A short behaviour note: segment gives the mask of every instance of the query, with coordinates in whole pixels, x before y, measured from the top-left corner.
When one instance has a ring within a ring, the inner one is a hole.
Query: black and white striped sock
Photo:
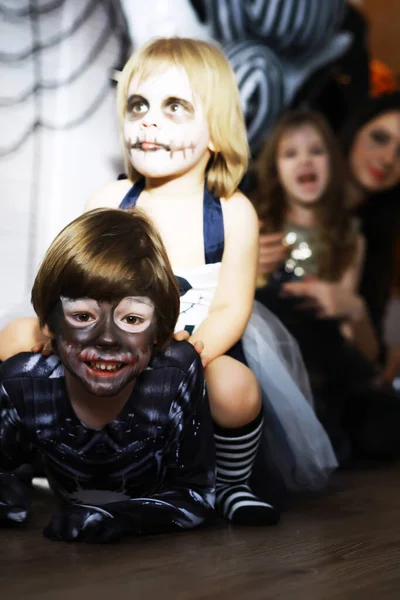
[[[248,484],[254,462],[257,452],[262,431],[263,421],[262,412],[254,421],[240,428],[228,429],[215,425],[215,434],[217,473],[217,482],[216,501],[218,509],[227,520],[235,524],[248,525],[273,525],[279,521],[279,511],[271,505],[261,500],[253,494]]]

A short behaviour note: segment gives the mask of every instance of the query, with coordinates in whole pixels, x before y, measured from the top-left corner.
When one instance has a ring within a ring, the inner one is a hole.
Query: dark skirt
[[[400,395],[390,386],[378,386],[376,382],[378,373],[377,366],[362,355],[359,350],[342,335],[339,321],[332,319],[317,319],[311,311],[306,312],[296,308],[296,300],[289,298],[282,298],[277,291],[267,286],[258,290],[255,298],[276,314],[298,342],[310,379],[317,413],[330,438],[340,463],[344,464],[351,459],[392,459],[400,456]]]

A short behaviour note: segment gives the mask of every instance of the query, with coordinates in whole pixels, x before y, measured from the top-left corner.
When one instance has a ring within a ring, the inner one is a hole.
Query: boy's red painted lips
[[[106,377],[110,377],[118,373],[123,369],[128,366],[126,363],[119,363],[111,361],[106,362],[102,361],[91,361],[89,362],[85,362],[86,369],[92,374],[96,376]]]
[[[136,363],[135,357],[131,354],[122,353],[124,354],[107,355],[109,356],[100,354],[95,351],[91,349],[85,349],[78,354],[78,359],[83,362],[87,364],[92,363],[103,364],[107,367],[108,366],[113,366],[118,364],[123,365],[128,365],[132,366]]]

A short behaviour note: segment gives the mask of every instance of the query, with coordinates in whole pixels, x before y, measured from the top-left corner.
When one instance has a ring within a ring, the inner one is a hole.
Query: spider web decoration
[[[58,20],[60,11],[68,0],[55,0],[44,2],[40,0],[26,0],[19,8],[15,8],[15,1],[12,7],[3,0],[0,4],[0,13],[6,26],[2,37],[4,45],[0,42],[0,64],[6,65],[9,71],[20,72],[21,63],[30,63],[32,72],[32,81],[13,94],[0,96],[0,109],[15,107],[23,107],[28,103],[32,103],[30,120],[21,131],[16,131],[16,139],[10,140],[7,146],[0,147],[0,157],[17,151],[39,126],[51,130],[63,130],[78,126],[92,116],[107,95],[110,85],[108,73],[106,72],[95,93],[82,98],[79,112],[62,123],[46,116],[43,109],[46,103],[44,97],[46,93],[71,84],[87,75],[102,50],[113,34],[119,42],[119,50],[115,56],[114,65],[123,63],[129,43],[124,20],[117,3],[107,0],[73,0],[77,13],[73,21],[57,34],[43,35],[41,24],[42,19]],[[72,65],[69,73],[56,79],[50,69],[46,68],[46,51],[50,52],[65,42],[72,43],[93,14],[100,7],[106,18],[103,28],[93,35],[92,46],[86,56],[79,57],[76,64]],[[22,47],[18,48],[18,39],[13,35],[15,28],[20,29],[21,25],[29,40],[27,46],[25,40],[20,42]],[[11,88],[15,87],[11,72]]]
[[[14,265],[2,260],[0,267],[0,279],[9,281],[0,294],[0,310],[26,300],[37,265],[49,243],[65,224],[80,213],[89,194],[104,181],[118,174],[116,162],[120,154],[115,121],[115,94],[110,81],[111,72],[125,62],[130,45],[125,20],[118,0],[0,0],[0,68],[2,84],[0,95],[0,175],[4,184],[5,210],[0,228],[0,256],[13,256]]]

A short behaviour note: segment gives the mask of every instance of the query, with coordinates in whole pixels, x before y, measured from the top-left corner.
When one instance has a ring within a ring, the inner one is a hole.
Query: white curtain
[[[0,129],[1,133],[0,152],[1,206],[0,233],[0,314],[27,300],[37,266],[50,242],[63,226],[80,214],[89,195],[103,183],[116,176],[121,156],[115,112],[115,91],[110,82],[110,72],[119,60],[124,27],[117,10],[118,4],[110,0],[0,0]]]

